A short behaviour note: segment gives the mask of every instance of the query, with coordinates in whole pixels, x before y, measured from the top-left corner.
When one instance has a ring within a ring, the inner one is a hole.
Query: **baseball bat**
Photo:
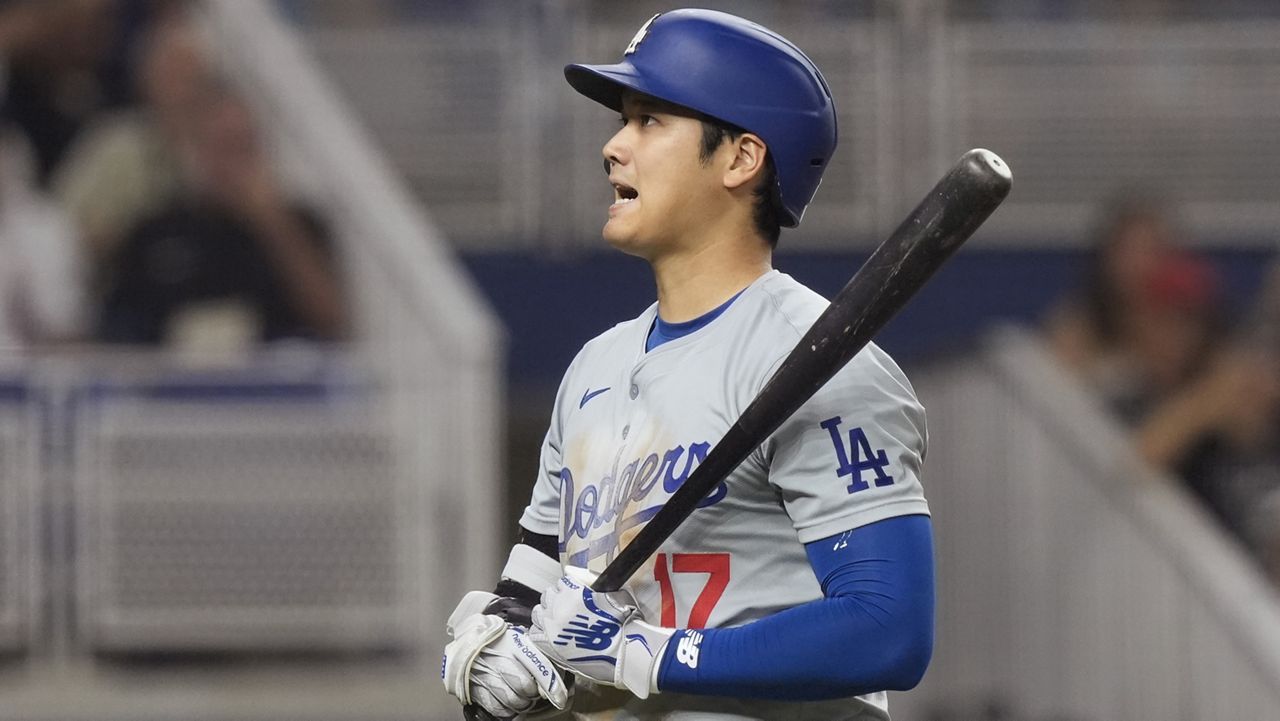
[[[880,245],[822,313],[749,406],[652,519],[606,567],[592,585],[593,590],[605,592],[618,590],[723,479],[860,351],[994,211],[1011,190],[1010,168],[992,151],[974,148],[963,155],[889,237]],[[493,718],[477,706],[467,706],[464,714],[468,721]]]

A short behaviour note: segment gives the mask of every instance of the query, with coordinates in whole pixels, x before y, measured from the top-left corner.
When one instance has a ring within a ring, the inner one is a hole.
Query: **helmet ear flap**
[[[766,143],[776,174],[775,189],[780,226],[796,227],[817,189],[838,141],[834,103],[827,83],[813,62],[789,40],[750,21],[718,11],[686,9],[657,14],[642,26],[624,52],[623,61],[612,65],[566,65],[566,79],[578,92],[620,112],[622,91],[630,89],[689,109],[759,136]]]

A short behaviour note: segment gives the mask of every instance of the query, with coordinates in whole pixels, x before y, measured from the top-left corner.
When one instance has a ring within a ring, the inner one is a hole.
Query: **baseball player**
[[[569,65],[564,72],[574,90],[621,113],[619,131],[603,146],[604,166],[615,194],[602,235],[612,246],[650,262],[657,286],[657,303],[587,343],[569,366],[558,392],[532,497],[521,518],[522,540],[513,550],[495,593],[469,593],[452,616],[443,673],[449,692],[502,718],[568,709],[579,719],[889,719],[885,691],[910,689],[921,679],[933,649],[933,574],[931,526],[920,482],[926,435],[924,413],[904,375],[885,352],[869,344],[704,500],[620,592],[596,594],[588,585],[697,467],[828,303],[770,264],[781,227],[798,226],[837,144],[836,119],[830,92],[819,71],[796,46],[772,31],[732,15],[704,10],[679,10],[656,15],[639,30],[616,65]],[[511,613],[540,602],[529,617]]]

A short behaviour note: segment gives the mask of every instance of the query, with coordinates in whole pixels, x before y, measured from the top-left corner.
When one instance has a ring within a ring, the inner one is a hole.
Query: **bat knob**
[[[971,158],[974,162],[978,163],[990,173],[1011,182],[1011,172],[1007,164],[997,155],[993,152],[982,148],[977,148],[966,153],[967,157]]]
[[[1011,189],[1012,175],[1009,166],[994,152],[981,148],[976,148],[965,153],[952,171],[957,174],[955,178],[958,187],[964,192],[976,194],[988,198],[997,203],[1005,198]]]
[[[463,706],[464,721],[499,721],[482,708],[473,704]]]

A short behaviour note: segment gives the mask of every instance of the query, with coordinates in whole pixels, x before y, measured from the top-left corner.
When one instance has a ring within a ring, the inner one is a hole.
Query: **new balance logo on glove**
[[[596,616],[594,620],[585,614],[577,614],[556,637],[555,645],[566,646],[571,640],[576,648],[597,651],[605,650],[611,646],[621,627],[621,620],[599,608],[594,599],[591,591],[587,590],[584,594],[582,600],[587,609]]]
[[[542,659],[535,648],[526,645],[523,632],[516,629],[508,633],[513,645],[528,661],[530,666],[536,669],[541,676],[547,679],[552,689],[559,677]]]
[[[696,669],[698,664],[699,650],[699,645],[703,638],[703,634],[697,631],[689,630],[679,640],[676,651],[676,660],[680,663],[691,669]]]

